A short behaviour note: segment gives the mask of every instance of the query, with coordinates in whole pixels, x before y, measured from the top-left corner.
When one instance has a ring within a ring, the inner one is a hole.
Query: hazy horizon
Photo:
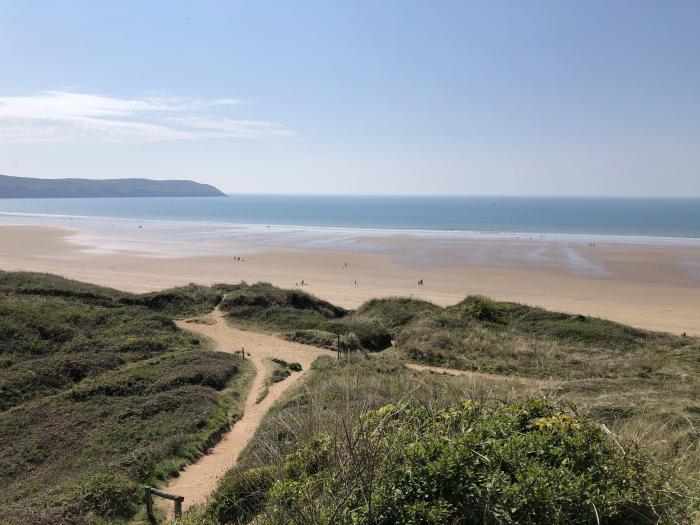
[[[443,193],[349,193],[278,192],[246,191],[232,192],[221,190],[226,196],[234,196],[238,195],[247,196],[331,197],[394,198],[467,198],[471,197],[478,198],[500,198],[585,199],[636,199],[640,200],[649,199],[680,199],[693,200],[700,199],[700,194],[696,195],[626,195],[608,194],[604,195],[586,194],[575,195],[571,194],[495,194],[455,193],[451,194]],[[44,177],[49,179],[57,180],[62,179],[67,180],[71,179],[106,180],[127,180],[131,178],[158,180],[186,180],[213,185],[194,178],[186,179],[173,179],[149,177],[120,177],[99,179],[95,178],[91,179],[87,177]],[[91,198],[124,198],[122,197],[87,197]],[[215,196],[199,198],[219,198]],[[78,200],[86,197],[74,197]],[[31,197],[41,199],[47,197]],[[1,172],[0,175],[10,175]],[[142,197],[130,197],[134,198],[144,198]]]
[[[699,2],[529,2],[468,3],[456,1],[327,3],[319,1],[250,3],[188,2],[99,4],[82,0],[36,4],[0,1],[0,27],[5,45],[0,48],[4,77],[0,92],[0,173],[19,177],[188,179],[213,185],[230,194],[557,197],[700,197],[700,31]]]

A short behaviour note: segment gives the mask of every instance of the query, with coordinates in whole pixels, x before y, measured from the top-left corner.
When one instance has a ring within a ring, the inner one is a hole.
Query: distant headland
[[[31,178],[0,175],[0,198],[64,198],[125,197],[205,197],[226,196],[223,192],[213,186],[188,180],[156,180],[133,178],[100,180],[71,178],[61,179],[47,179]]]

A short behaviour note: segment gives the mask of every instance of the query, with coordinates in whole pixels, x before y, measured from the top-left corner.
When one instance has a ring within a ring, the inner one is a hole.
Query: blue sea
[[[700,198],[556,198],[534,197],[441,197],[232,195],[225,197],[195,198],[87,198],[65,199],[0,199],[0,214],[7,216],[90,217],[143,220],[206,223],[388,230],[451,231],[490,233],[580,234],[684,238],[700,238]]]

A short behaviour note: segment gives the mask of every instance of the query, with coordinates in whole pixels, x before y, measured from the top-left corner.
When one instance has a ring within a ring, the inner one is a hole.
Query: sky
[[[653,196],[700,196],[700,1],[594,0],[372,1],[136,1],[0,0],[0,174],[45,177],[190,179],[210,183],[230,193]]]

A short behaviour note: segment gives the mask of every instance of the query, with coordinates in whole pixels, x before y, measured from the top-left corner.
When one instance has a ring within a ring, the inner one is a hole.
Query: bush
[[[357,336],[352,332],[341,337],[341,347],[342,351],[348,352],[352,352],[357,351],[362,348],[359,340]]]
[[[258,283],[251,285],[242,283],[229,288],[229,292],[221,304],[222,310],[234,314],[252,315],[258,311],[270,308],[283,308],[291,310],[303,310],[318,314],[321,318],[331,319],[343,317],[347,311],[328,302],[317,298],[307,293],[297,290],[288,290],[275,287],[268,283]]]
[[[326,349],[335,350],[337,349],[337,334],[328,331],[318,330],[297,330],[292,332],[286,332],[281,334],[282,337],[287,340]]]
[[[367,413],[357,421],[353,435],[322,436],[286,459],[283,476],[270,490],[270,504],[264,513],[268,523],[391,524],[494,524],[525,523],[590,524],[689,523],[689,498],[687,488],[670,472],[654,465],[646,454],[630,443],[619,443],[587,417],[534,400],[510,405],[467,402],[447,408],[411,408],[388,406]]]
[[[287,368],[276,367],[273,371],[269,379],[270,383],[275,383],[280,382],[284,380],[292,374]]]
[[[358,316],[369,319],[379,323],[395,336],[399,332],[401,328],[407,325],[416,318],[438,314],[442,308],[429,302],[411,298],[394,297],[382,299],[372,299],[361,306],[357,311]]]
[[[138,486],[126,479],[110,473],[98,473],[91,476],[76,488],[75,502],[80,505],[82,512],[90,511],[104,518],[128,518],[134,513],[138,500]]]
[[[498,323],[502,321],[502,316],[497,304],[491,300],[481,296],[469,296],[455,307],[457,308],[463,316],[468,316],[476,320],[490,322]]]
[[[355,335],[359,342],[359,345],[366,350],[373,352],[381,351],[391,346],[392,342],[391,334],[379,324],[372,322],[354,322],[349,324],[349,331]]]
[[[212,515],[219,523],[235,523],[242,524],[248,522],[263,510],[268,491],[276,479],[274,467],[260,467],[243,471],[231,470],[222,478],[207,507],[207,513]]]
[[[142,305],[157,311],[175,316],[196,315],[206,313],[214,309],[222,300],[222,293],[213,288],[190,284],[185,286],[162,291],[143,294],[135,296],[128,296],[121,299],[122,304],[135,305]]]
[[[294,372],[298,372],[302,371],[302,367],[300,363],[296,362],[288,362],[282,359],[276,358],[272,358],[271,361],[276,364],[282,367]]]
[[[221,304],[221,308],[230,317],[241,323],[254,329],[281,331],[286,339],[331,349],[336,349],[337,336],[354,333],[359,342],[359,347],[369,351],[381,351],[391,346],[391,334],[379,323],[365,317],[353,314],[341,308],[299,290],[288,290],[277,288],[267,283],[258,283],[253,285],[241,284],[232,288]]]

